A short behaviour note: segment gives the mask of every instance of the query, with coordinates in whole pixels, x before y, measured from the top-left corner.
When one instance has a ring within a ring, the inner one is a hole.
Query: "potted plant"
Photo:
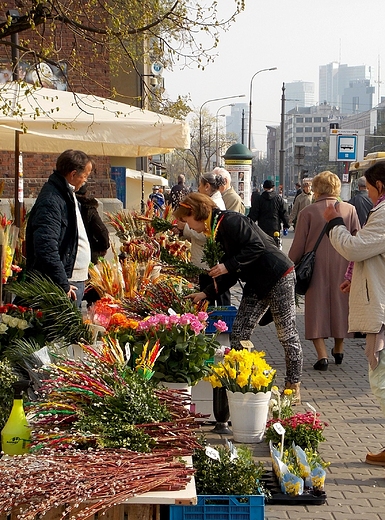
[[[168,315],[164,314],[156,314],[138,322],[133,334],[135,338],[133,349],[136,355],[141,355],[144,344],[148,341],[151,348],[158,340],[162,349],[154,366],[153,380],[171,383],[182,383],[191,387],[208,374],[209,369],[207,363],[213,356],[220,344],[215,340],[218,334],[227,330],[227,325],[220,320],[215,324],[216,334],[205,334],[208,316],[206,312],[199,312],[197,315],[190,313]]]
[[[209,446],[204,438],[199,440],[201,447],[194,450],[193,457],[193,466],[195,470],[195,481],[198,502],[196,506],[170,506],[170,520],[188,519],[203,520],[207,518],[236,518],[259,520],[264,519],[264,505],[265,497],[270,495],[263,485],[262,478],[265,472],[263,463],[254,461],[250,448],[243,446],[235,446],[228,442],[226,446]]]
[[[320,413],[308,412],[304,413],[297,413],[289,417],[283,418],[273,418],[268,421],[266,428],[265,438],[266,442],[272,441],[273,444],[277,444],[281,441],[281,437],[276,431],[273,425],[278,421],[285,430],[284,443],[284,447],[289,447],[294,443],[304,449],[309,448],[317,450],[319,443],[326,440],[323,435],[324,429],[328,424],[319,420]]]
[[[271,391],[276,371],[265,361],[265,352],[242,350],[230,350],[224,357],[223,361],[211,366],[209,380],[214,388],[223,386],[227,389],[234,440],[241,442],[261,442],[264,433],[268,414],[268,409]]]

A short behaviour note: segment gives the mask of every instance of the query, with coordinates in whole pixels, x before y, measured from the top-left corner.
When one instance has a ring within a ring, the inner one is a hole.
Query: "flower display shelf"
[[[227,333],[230,333],[237,313],[237,307],[233,306],[222,306],[220,307],[208,307],[207,312],[209,315],[208,320],[208,324],[206,328],[206,333],[213,333],[217,331],[214,326],[214,322],[221,320],[225,322],[228,328]]]
[[[261,495],[198,495],[198,501],[196,506],[170,506],[169,520],[264,520],[265,497]]]
[[[305,490],[302,495],[292,496],[282,493],[279,483],[273,471],[264,473],[263,482],[267,490],[271,492],[271,497],[266,499],[266,504],[279,505],[321,505],[325,503],[327,499],[327,494],[323,491],[318,494],[314,494],[311,490]]]

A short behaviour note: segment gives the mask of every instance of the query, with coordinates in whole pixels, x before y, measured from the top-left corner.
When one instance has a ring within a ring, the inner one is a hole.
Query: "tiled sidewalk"
[[[342,365],[336,365],[330,361],[328,372],[316,372],[312,366],[316,359],[314,347],[310,341],[303,340],[304,360],[304,369],[302,387],[302,403],[308,402],[321,413],[321,419],[330,424],[325,430],[326,441],[320,444],[320,452],[323,458],[332,463],[327,470],[326,490],[327,503],[320,506],[287,506],[267,505],[265,519],[270,520],[277,519],[323,519],[346,520],[361,518],[381,520],[385,520],[385,468],[367,465],[364,461],[367,450],[378,452],[385,443],[385,420],[377,403],[369,388],[367,373],[367,365],[363,350],[364,340],[353,340],[346,340],[344,359]],[[283,387],[284,362],[283,351],[277,339],[274,324],[255,330],[252,340],[256,349],[266,351],[268,362],[277,369],[279,386]],[[265,461],[266,467],[271,468],[267,445],[263,442],[252,446],[256,458]],[[298,314],[298,326],[301,338],[305,337],[303,314]],[[208,440],[213,443],[221,442],[220,436],[212,435],[208,426],[207,431]],[[305,404],[297,408],[304,412]]]
[[[311,505],[266,505],[265,520],[284,519],[317,520],[321,519],[346,520],[354,519],[377,520],[385,520],[385,468],[368,465],[363,462],[368,450],[376,452],[385,447],[385,422],[378,404],[371,392],[368,381],[368,368],[364,352],[364,339],[353,339],[345,340],[345,353],[342,365],[335,365],[333,357],[329,357],[329,371],[320,373],[312,368],[317,357],[312,342],[304,340],[304,322],[303,309],[298,307],[297,322],[304,353],[304,368],[301,393],[303,403],[308,402],[321,413],[321,419],[330,424],[325,430],[326,441],[320,444],[320,452],[323,458],[332,463],[327,470],[326,489],[327,503],[319,506]],[[258,327],[254,333],[252,340],[256,349],[266,351],[267,360],[278,372],[277,384],[282,388],[285,365],[283,350],[277,338],[274,324],[263,327]],[[268,446],[264,443],[252,445],[256,458],[265,462],[267,469],[271,469]],[[221,436],[210,434],[211,427],[206,427],[209,441],[217,444],[222,441]],[[328,353],[332,347],[332,340],[328,339]],[[234,292],[235,300],[239,295],[238,288]],[[297,409],[305,411],[304,404]]]

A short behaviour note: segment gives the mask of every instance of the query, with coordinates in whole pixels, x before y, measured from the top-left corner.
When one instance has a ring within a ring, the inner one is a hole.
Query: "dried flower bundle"
[[[167,313],[171,307],[176,313],[193,312],[202,309],[202,306],[195,306],[189,299],[183,298],[194,289],[193,285],[183,278],[170,275],[161,275],[160,277],[144,286],[142,290],[133,295],[133,297],[123,299],[122,304],[125,311],[129,314],[133,313],[144,317],[154,313]]]
[[[70,513],[72,518],[84,519],[97,513],[101,513],[133,496],[152,491],[177,491],[185,488],[194,471],[175,459],[181,454],[176,450],[171,450],[167,453],[140,454],[125,450],[115,450],[50,452],[26,455],[22,457],[4,458],[0,460],[0,516],[16,511],[19,520],[32,520],[54,508],[63,507],[63,516]],[[84,509],[78,507],[86,502]]]
[[[116,234],[123,243],[129,240],[134,237],[143,236],[145,233],[145,222],[140,221],[135,218],[135,213],[123,210],[115,213],[106,212],[105,214],[108,218],[108,223],[116,230]]]

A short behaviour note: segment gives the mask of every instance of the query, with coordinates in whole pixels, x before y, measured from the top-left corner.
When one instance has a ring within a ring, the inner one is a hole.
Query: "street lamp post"
[[[277,66],[272,68],[268,68],[262,69],[256,72],[252,77],[250,81],[250,87],[249,108],[249,124],[248,147],[250,151],[251,149],[251,139],[252,131],[251,133],[252,121],[252,84],[255,77],[257,75],[262,72],[266,71],[270,71],[277,70]]]
[[[285,84],[284,82],[282,87],[281,106],[281,125],[279,158],[279,184],[282,185],[282,192],[284,195],[284,181],[285,159],[285,150],[284,145],[285,145],[284,141],[285,135]]]
[[[227,104],[222,106],[217,110],[215,119],[216,125],[216,166],[219,166],[218,162],[219,160],[220,155],[219,150],[219,134],[218,121],[219,113],[221,109],[230,106],[230,107],[234,106],[234,103],[230,103],[232,104]],[[219,114],[223,117],[225,117],[225,115],[223,114]]]
[[[202,173],[203,167],[203,163],[202,165],[203,160],[202,149],[202,110],[205,105],[211,102],[220,101],[230,99],[245,97],[244,93],[243,95],[239,95],[223,97],[211,99],[206,101],[201,105],[199,113],[199,140],[198,161],[199,173]]]

